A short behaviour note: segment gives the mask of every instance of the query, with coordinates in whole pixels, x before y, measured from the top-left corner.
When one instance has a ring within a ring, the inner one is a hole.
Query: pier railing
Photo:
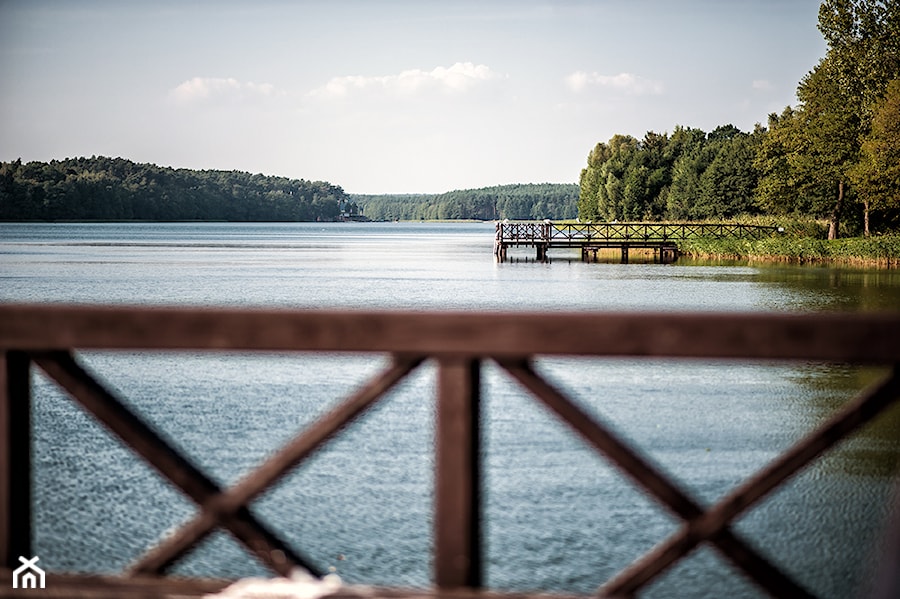
[[[564,223],[548,221],[497,222],[497,239],[501,242],[511,244],[544,242],[558,244],[570,243],[575,246],[593,242],[615,241],[656,242],[677,241],[695,238],[726,238],[759,239],[779,232],[779,227],[728,223],[662,223],[640,222]]]
[[[620,223],[594,223],[586,224],[578,223],[552,224],[550,238],[554,240],[669,241],[676,241],[694,238],[743,238],[756,239],[771,235],[778,231],[778,227],[725,223],[667,223],[624,222]]]
[[[253,515],[252,502],[367,410],[425,360],[437,364],[434,515],[433,588],[426,593],[458,597],[483,588],[480,372],[485,361],[492,361],[661,506],[682,521],[679,530],[597,589],[600,596],[631,597],[700,545],[708,543],[766,592],[775,597],[811,597],[811,593],[747,542],[732,527],[736,519],[830,448],[900,401],[900,314],[589,314],[332,312],[0,305],[0,345],[5,359],[0,374],[0,596],[28,596],[29,591],[10,588],[15,571],[32,553],[30,372],[35,366],[198,506],[196,516],[143,555],[120,577],[95,578],[61,573],[48,573],[46,589],[57,588],[59,596],[134,597],[151,594],[189,596],[221,588],[225,582],[180,581],[162,577],[190,549],[217,529],[225,529],[272,572],[285,575],[298,566],[321,575],[315,563]],[[703,505],[604,422],[590,414],[533,368],[535,357],[574,356],[836,362],[886,366],[885,375],[814,430],[713,505]],[[391,355],[391,363],[321,419],[306,428],[231,488],[222,488],[156,433],[155,429],[80,363],[79,350],[136,350],[358,352]],[[887,555],[882,597],[894,597],[898,554]],[[426,591],[387,590],[377,591],[385,596],[422,596]]]
[[[778,227],[729,223],[668,223],[634,222],[568,223],[560,223],[549,221],[505,221],[496,223],[495,253],[504,257],[508,247],[523,246],[536,247],[538,260],[546,258],[546,251],[551,248],[581,248],[583,252],[599,248],[621,248],[627,262],[627,248],[662,248],[677,251],[677,242],[697,238],[715,238],[759,239],[784,231]]]

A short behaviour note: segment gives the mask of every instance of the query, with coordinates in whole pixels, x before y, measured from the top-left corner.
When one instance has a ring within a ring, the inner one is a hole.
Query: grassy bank
[[[900,268],[900,235],[877,236],[868,238],[858,237],[829,240],[811,237],[785,235],[756,240],[726,239],[694,239],[678,244],[682,253],[696,258],[711,259],[747,259],[751,261],[762,261],[796,263],[800,264],[831,263],[867,267]]]

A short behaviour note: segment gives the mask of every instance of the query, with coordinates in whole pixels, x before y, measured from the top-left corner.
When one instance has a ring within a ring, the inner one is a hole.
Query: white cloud
[[[420,91],[435,89],[451,92],[464,92],[484,81],[500,77],[491,69],[483,64],[476,65],[470,62],[458,62],[449,67],[438,66],[430,71],[415,69],[406,70],[396,75],[370,76],[343,76],[333,78],[324,85],[313,90],[309,95],[324,98],[340,98],[347,97],[357,92],[377,91],[400,95],[411,95]]]
[[[767,80],[754,80],[752,83],[752,88],[756,90],[769,90],[773,88],[773,86],[771,82]]]
[[[179,103],[185,104],[200,101],[205,101],[220,98],[242,99],[247,97],[272,96],[275,92],[274,86],[270,84],[258,84],[251,82],[242,82],[233,78],[211,78],[195,77],[182,83],[170,91],[170,98]]]
[[[658,95],[663,93],[664,87],[662,82],[644,78],[631,73],[622,73],[615,75],[604,75],[594,72],[576,71],[565,78],[567,86],[574,92],[580,92],[590,86],[607,88],[631,95]]]

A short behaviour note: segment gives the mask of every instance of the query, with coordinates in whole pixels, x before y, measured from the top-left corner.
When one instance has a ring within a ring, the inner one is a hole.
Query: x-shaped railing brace
[[[600,591],[601,595],[631,596],[676,561],[689,553],[701,542],[710,542],[761,587],[775,597],[797,598],[813,596],[735,535],[728,527],[729,522],[850,433],[871,420],[900,397],[900,374],[897,367],[884,379],[867,390],[837,414],[715,505],[705,510],[652,465],[643,459],[613,433],[568,399],[536,373],[528,361],[498,361],[501,366],[597,450],[605,455],[628,476],[685,522],[680,531],[670,539],[656,547],[605,584]]]
[[[391,365],[342,403],[298,435],[246,477],[225,491],[189,462],[82,368],[69,351],[31,352],[30,358],[85,408],[199,506],[201,513],[144,555],[129,569],[132,574],[161,574],[219,526],[225,527],[270,569],[285,576],[299,566],[318,576],[322,574],[310,561],[295,552],[253,516],[246,506],[374,404],[425,359],[420,356],[395,356]],[[633,450],[610,429],[603,425],[537,374],[528,360],[495,358],[498,364],[595,449],[607,457],[631,479],[685,522],[679,531],[605,584],[600,590],[601,595],[631,596],[702,542],[709,542],[769,593],[777,597],[813,597],[809,593],[733,533],[728,524],[826,450],[869,421],[900,397],[900,373],[896,367],[885,379],[869,388],[832,418],[710,508],[704,509],[654,466]],[[476,396],[470,405],[477,408],[478,359],[441,361],[442,389]],[[465,579],[480,587],[480,549],[468,539],[471,562],[464,567],[476,573]],[[452,507],[471,521],[465,524],[480,537],[478,505]],[[477,456],[469,456],[476,471],[469,473],[469,482],[477,488]],[[477,436],[477,423],[468,425],[462,436]],[[460,501],[478,503],[478,490]]]
[[[31,353],[32,360],[85,408],[166,478],[200,507],[199,515],[155,547],[129,569],[132,574],[160,574],[186,554],[219,525],[224,526],[264,564],[277,573],[287,577],[295,567],[301,567],[319,577],[322,573],[312,562],[294,551],[274,534],[247,509],[248,503],[313,452],[335,433],[369,407],[392,386],[412,370],[422,360],[414,359],[397,359],[389,368],[333,411],[285,446],[248,476],[225,492],[118,400],[77,363],[70,352]]]

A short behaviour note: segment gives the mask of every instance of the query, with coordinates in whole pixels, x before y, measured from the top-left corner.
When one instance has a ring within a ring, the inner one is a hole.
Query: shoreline
[[[802,257],[779,255],[739,255],[684,251],[680,255],[696,260],[725,261],[732,261],[752,263],[777,264],[786,264],[800,266],[837,266],[863,268],[900,269],[900,258],[833,257]]]
[[[865,237],[855,237],[830,240],[815,238],[793,238],[777,237],[754,240],[722,240],[700,239],[685,242],[680,249],[680,254],[696,259],[723,260],[745,260],[749,262],[778,263],[813,266],[822,265],[891,269],[900,268],[900,235]]]

